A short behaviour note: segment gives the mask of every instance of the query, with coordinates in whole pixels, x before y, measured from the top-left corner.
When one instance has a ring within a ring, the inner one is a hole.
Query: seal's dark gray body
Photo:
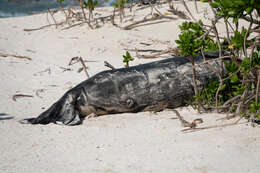
[[[189,58],[185,57],[174,57],[163,60],[136,66],[131,67],[105,71],[101,72],[86,80],[67,92],[55,103],[51,107],[36,118],[31,118],[22,120],[22,123],[38,124],[59,123],[67,125],[73,125],[80,124],[84,117],[92,113],[99,115],[112,114],[117,113],[146,111],[150,110],[159,111],[168,108],[175,108],[184,105],[186,100],[190,100],[194,93],[193,88],[191,64]],[[210,78],[215,77],[215,74],[213,68],[219,68],[219,64],[213,61],[211,68],[208,64],[204,64],[197,67],[196,68],[197,81],[200,89],[208,82]],[[213,52],[205,54],[206,59],[218,58],[218,52]],[[196,63],[202,62],[204,60],[200,54],[194,57]]]

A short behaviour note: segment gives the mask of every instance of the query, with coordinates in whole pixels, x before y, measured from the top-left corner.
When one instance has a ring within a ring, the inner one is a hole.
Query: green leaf
[[[239,80],[237,75],[234,75],[230,78],[232,84],[233,83],[237,83],[238,81]]]
[[[127,62],[135,60],[134,59],[127,50],[126,53],[126,55],[123,55],[123,62]]]
[[[253,10],[253,7],[248,7],[246,10],[247,14],[251,14]]]
[[[88,4],[84,1],[82,5],[82,8],[87,8]]]
[[[211,2],[210,5],[212,8],[219,8],[220,7],[219,3],[215,2]]]

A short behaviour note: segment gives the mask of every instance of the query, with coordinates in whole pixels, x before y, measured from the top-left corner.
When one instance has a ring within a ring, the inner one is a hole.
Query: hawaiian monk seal
[[[81,83],[68,91],[55,103],[47,110],[35,118],[31,118],[22,120],[21,123],[35,124],[43,124],[54,123],[68,125],[76,125],[81,123],[84,117],[92,113],[100,115],[129,112],[135,112],[153,110],[158,111],[167,108],[171,109],[185,104],[185,100],[189,100],[193,98],[194,92],[192,78],[191,64],[189,58],[177,56],[175,57],[140,65],[130,67],[104,71],[97,74]],[[220,69],[220,64],[215,61],[209,61],[209,63],[203,63],[196,67],[196,77],[198,84],[198,88],[201,89],[207,84],[210,78],[216,77],[215,72]],[[219,52],[212,52],[204,54],[207,61],[219,57]],[[197,64],[202,62],[204,58],[200,55],[196,55],[194,58]]]

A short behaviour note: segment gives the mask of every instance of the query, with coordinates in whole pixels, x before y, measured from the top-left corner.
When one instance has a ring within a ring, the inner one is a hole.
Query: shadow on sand
[[[4,113],[0,113],[0,121],[3,120],[8,120],[13,119],[13,117],[8,115],[9,114]]]

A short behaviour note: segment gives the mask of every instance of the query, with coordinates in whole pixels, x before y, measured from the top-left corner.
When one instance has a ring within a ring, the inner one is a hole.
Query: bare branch
[[[30,57],[17,55],[11,54],[1,53],[0,51],[0,56],[3,57],[12,57],[19,58],[23,59],[32,60]]]
[[[185,8],[190,15],[193,20],[197,22],[197,21],[194,16],[193,16],[186,3],[184,0],[182,0],[182,2]]]
[[[17,94],[13,95],[12,99],[13,101],[17,101],[17,98],[26,97],[34,97],[31,95],[20,94]]]
[[[113,69],[111,70],[117,69],[115,67],[108,62],[106,61],[104,61],[104,65],[107,67]]]
[[[165,19],[169,19],[176,20],[176,18],[163,15],[161,15],[154,17],[154,16],[150,18],[145,18],[141,20],[135,22],[126,26],[122,27],[122,29],[126,30],[130,30],[136,27],[137,27],[138,24],[144,23],[157,20]]]

